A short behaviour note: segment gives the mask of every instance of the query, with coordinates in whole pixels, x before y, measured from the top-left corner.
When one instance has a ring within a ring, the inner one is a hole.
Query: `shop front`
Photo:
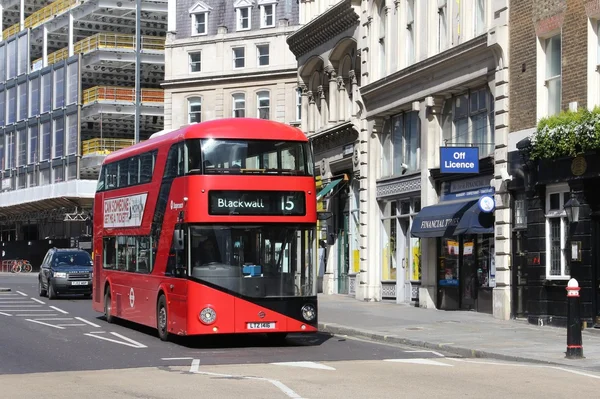
[[[381,271],[382,299],[396,299],[397,303],[418,302],[419,287],[421,283],[420,252],[420,238],[411,236],[410,232],[414,219],[421,209],[421,203],[420,192],[421,184],[420,175],[382,180],[377,183],[377,197],[381,213]]]
[[[437,293],[437,308],[444,310],[471,310],[493,314],[493,290],[495,284],[494,213],[495,206],[494,197],[495,189],[489,185],[493,175],[484,175],[475,177],[441,182],[441,196],[438,204],[425,207],[415,216],[411,231],[411,236],[423,239],[433,239],[437,241],[437,263],[436,267]]]

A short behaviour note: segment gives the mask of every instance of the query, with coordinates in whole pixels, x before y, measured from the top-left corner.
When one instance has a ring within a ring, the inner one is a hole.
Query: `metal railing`
[[[67,11],[80,3],[80,0],[57,0],[27,17],[24,22],[25,28],[34,28],[55,17]],[[18,23],[4,30],[3,35],[4,40],[17,33],[20,31],[20,23]]]
[[[134,144],[134,140],[123,139],[96,138],[82,141],[82,156],[91,155],[107,155],[113,152],[130,146]]]
[[[83,104],[85,105],[94,102],[102,101],[115,102],[127,102],[131,103],[135,102],[135,89],[133,88],[97,86],[83,91]],[[164,91],[161,89],[141,89],[141,103],[164,103]]]
[[[74,44],[74,54],[86,54],[101,49],[112,49],[135,50],[135,35],[130,35],[98,33]],[[165,49],[165,39],[146,36],[141,37],[142,50],[155,50],[160,51]],[[68,48],[64,48],[48,55],[48,66],[68,58]],[[40,58],[33,61],[32,65],[40,64],[43,59]]]

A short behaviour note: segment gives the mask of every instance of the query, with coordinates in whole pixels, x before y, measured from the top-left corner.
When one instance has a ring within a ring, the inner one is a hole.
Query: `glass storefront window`
[[[382,213],[381,224],[382,228],[381,237],[381,255],[382,273],[381,277],[382,281],[393,281],[397,280],[397,270],[400,267],[404,275],[401,279],[408,283],[418,283],[421,278],[421,242],[419,238],[410,236],[410,231],[413,219],[420,209],[420,199],[408,199],[387,201],[382,203]]]

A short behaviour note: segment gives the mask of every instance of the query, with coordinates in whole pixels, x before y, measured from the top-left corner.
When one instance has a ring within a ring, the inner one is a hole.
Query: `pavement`
[[[498,320],[489,315],[470,311],[446,311],[420,308],[405,304],[397,304],[391,301],[371,302],[360,301],[344,295],[323,295],[319,294],[319,330],[333,334],[367,338],[371,340],[416,346],[434,350],[440,350],[464,357],[487,358],[504,360],[568,366],[600,371],[600,334],[598,330],[587,329],[582,332],[584,359],[565,359],[567,332],[565,328],[533,325],[524,320]]]

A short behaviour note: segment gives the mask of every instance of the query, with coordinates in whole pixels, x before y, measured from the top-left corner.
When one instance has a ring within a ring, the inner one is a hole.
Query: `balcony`
[[[108,50],[135,51],[135,35],[130,35],[114,34],[98,33],[74,44],[74,54],[86,54],[100,50]],[[141,45],[142,51],[164,51],[165,47],[165,38],[160,38],[143,36],[141,39]],[[64,48],[48,55],[48,66],[68,58],[68,48]],[[32,71],[42,67],[42,59],[40,58],[32,62]]]
[[[101,166],[104,159],[107,155],[113,152],[130,146],[134,144],[134,140],[130,139],[95,138],[82,141],[82,156],[80,166],[80,175],[82,179],[95,180],[98,178]]]
[[[25,29],[34,28],[73,8],[79,4],[81,0],[57,0],[27,17],[24,22]],[[7,39],[20,31],[20,24],[14,24],[2,32],[3,41]]]
[[[83,91],[83,106],[94,103],[108,102],[109,103],[119,103],[123,102],[128,103],[135,103],[135,89],[119,87],[107,87],[97,86]],[[164,103],[164,91],[160,89],[141,89],[141,103],[147,103],[160,104]]]

